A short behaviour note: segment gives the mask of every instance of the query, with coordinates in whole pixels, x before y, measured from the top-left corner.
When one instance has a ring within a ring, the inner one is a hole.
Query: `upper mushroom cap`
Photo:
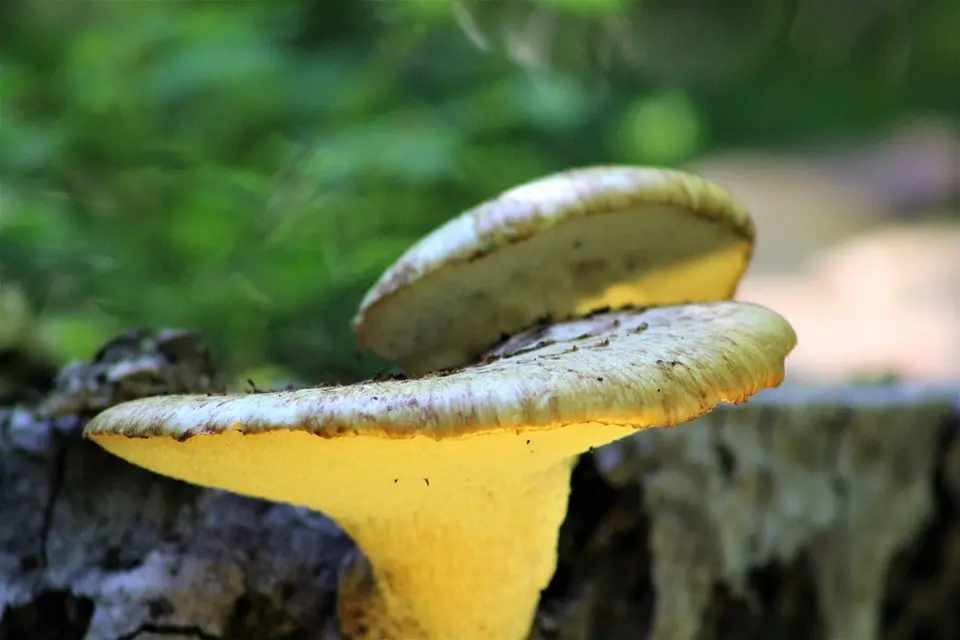
[[[464,364],[502,337],[523,330],[545,315],[559,321],[601,307],[645,306],[730,299],[752,256],[755,231],[748,213],[724,190],[715,184],[684,172],[625,166],[598,166],[555,174],[517,187],[456,217],[413,245],[380,279],[366,295],[352,324],[362,347],[399,363],[407,372],[417,373]]]
[[[750,303],[722,302],[652,309],[608,312],[530,330],[497,347],[484,362],[418,379],[367,382],[352,385],[233,396],[158,396],[121,404],[98,415],[87,426],[84,433],[116,455],[157,472],[199,484],[311,507],[336,515],[339,509],[353,509],[365,499],[378,500],[383,488],[403,479],[408,486],[423,486],[421,478],[430,478],[435,488],[448,478],[451,484],[509,470],[543,468],[569,456],[623,437],[638,428],[673,425],[703,414],[721,402],[737,402],[782,380],[784,359],[796,342],[789,323],[772,311]],[[336,483],[337,490],[324,491],[317,483],[321,477]]]

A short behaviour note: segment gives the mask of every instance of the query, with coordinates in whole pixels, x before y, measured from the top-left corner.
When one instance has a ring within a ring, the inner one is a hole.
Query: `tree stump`
[[[784,388],[764,392],[745,406],[725,407],[679,428],[649,430],[583,457],[574,474],[570,511],[562,532],[559,569],[543,598],[532,637],[542,640],[681,640],[786,638],[836,640],[952,640],[960,635],[960,388],[892,385],[828,389]],[[160,393],[210,391],[219,385],[208,350],[193,333],[134,331],[104,346],[90,363],[67,366],[43,401],[0,408],[0,640],[241,639],[336,639],[336,574],[354,545],[334,524],[319,513],[186,485],[128,465],[79,437],[84,422],[101,409],[124,400]]]

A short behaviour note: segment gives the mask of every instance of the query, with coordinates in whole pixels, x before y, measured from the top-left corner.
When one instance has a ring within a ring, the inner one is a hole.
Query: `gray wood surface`
[[[784,388],[765,392],[745,406],[727,407],[677,429],[647,431],[586,456],[575,473],[570,513],[561,538],[561,564],[554,583],[544,596],[533,637],[575,639],[823,638],[833,640],[960,638],[960,441],[957,414],[959,388],[892,386],[830,389]],[[336,638],[335,588],[337,569],[353,544],[322,514],[184,485],[127,465],[79,437],[85,413],[121,398],[87,393],[98,402],[46,402],[46,414],[27,407],[0,407],[0,640],[159,638]]]

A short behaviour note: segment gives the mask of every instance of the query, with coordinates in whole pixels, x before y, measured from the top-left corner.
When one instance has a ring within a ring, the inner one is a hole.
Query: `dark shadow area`
[[[883,640],[954,640],[960,637],[960,505],[947,491],[944,458],[942,455],[932,479],[934,502],[933,517],[917,538],[899,556],[892,564],[887,579],[887,595],[884,600],[882,615],[884,633]],[[943,423],[938,450],[946,453],[960,437],[960,415],[954,415]]]
[[[90,599],[76,596],[66,591],[48,591],[26,605],[8,608],[0,620],[0,640],[83,640],[94,611],[94,603]]]

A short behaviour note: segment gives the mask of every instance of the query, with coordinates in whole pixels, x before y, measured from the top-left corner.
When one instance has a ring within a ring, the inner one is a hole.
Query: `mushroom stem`
[[[341,630],[352,640],[383,638],[411,640],[523,640],[529,633],[542,589],[549,583],[556,567],[558,532],[567,511],[571,469],[576,458],[567,458],[549,467],[526,474],[503,474],[496,478],[472,478],[467,487],[461,481],[448,485],[442,481],[427,483],[423,478],[397,480],[418,483],[422,501],[415,511],[395,511],[388,520],[381,517],[340,523],[366,555],[348,566],[341,577],[339,604]]]

